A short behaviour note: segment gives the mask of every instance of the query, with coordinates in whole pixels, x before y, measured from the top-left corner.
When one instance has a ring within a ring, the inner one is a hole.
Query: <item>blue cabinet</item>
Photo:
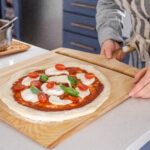
[[[82,15],[85,15],[95,17],[96,11],[97,0],[64,0],[63,3],[63,5],[64,11],[68,11],[74,13],[78,13]]]
[[[89,52],[97,54],[101,53],[100,52],[100,46],[98,41],[98,37],[96,29],[96,21],[95,17],[96,13],[96,9],[97,1],[99,0],[64,0],[63,3],[63,46],[69,48],[76,49],[82,51]],[[124,61],[126,63],[128,63],[129,59],[129,57],[128,55]]]
[[[97,0],[64,0],[63,3],[63,46],[66,47],[75,49],[83,51],[88,52],[99,54],[100,52],[100,48],[99,44],[98,39],[96,28],[96,22],[95,18],[96,10]]]
[[[69,12],[64,12],[63,19],[64,23],[63,21],[64,25],[63,23],[64,30],[68,30],[74,32],[84,35],[94,38],[98,39],[97,38],[97,37],[96,24],[95,18],[87,16],[83,16],[78,14],[68,13]]]
[[[12,7],[13,5],[12,9],[14,9],[14,16],[16,16],[19,18],[15,21],[14,26],[14,34],[16,38],[16,39],[21,40],[21,9],[20,11],[21,7],[21,0],[12,0]],[[8,18],[7,15],[7,10],[9,11],[7,8],[6,0],[1,0],[0,2],[1,10],[0,8],[1,12],[1,18],[4,19],[11,19],[13,18]],[[12,13],[10,12],[9,12],[10,14]]]
[[[63,36],[68,40],[63,40],[63,46],[68,48],[75,49],[87,52],[96,53],[94,54],[99,54],[100,52],[100,47],[98,42],[97,39],[82,35],[79,35],[79,34],[68,31],[64,31]]]

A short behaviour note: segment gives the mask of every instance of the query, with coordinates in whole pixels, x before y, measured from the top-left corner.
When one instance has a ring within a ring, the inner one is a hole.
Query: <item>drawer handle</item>
[[[94,9],[96,9],[96,6],[88,5],[87,4],[75,3],[73,1],[72,5],[75,6],[87,8]]]
[[[94,27],[81,24],[73,23],[72,21],[71,26],[73,26],[78,27],[91,30],[96,30],[96,28]]]
[[[73,42],[69,43],[74,46],[75,46],[86,49],[93,51],[95,51],[97,49],[86,45],[84,45],[79,43]]]

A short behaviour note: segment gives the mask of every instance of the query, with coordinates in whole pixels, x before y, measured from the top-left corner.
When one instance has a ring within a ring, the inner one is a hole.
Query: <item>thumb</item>
[[[110,58],[108,59],[112,58],[113,49],[105,49],[105,54],[106,58]]]
[[[143,68],[143,69],[139,71],[136,75],[134,79],[134,82],[135,84],[140,81],[140,80],[145,74],[147,70],[147,68]]]
[[[120,47],[119,43],[115,42],[115,46],[116,50],[120,48]]]
[[[101,55],[105,55],[105,50],[106,49],[102,48],[100,53]]]

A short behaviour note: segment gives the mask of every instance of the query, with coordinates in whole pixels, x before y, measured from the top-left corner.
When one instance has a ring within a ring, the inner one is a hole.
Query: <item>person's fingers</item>
[[[120,48],[120,46],[116,41],[115,43],[115,48],[116,50]]]
[[[126,55],[122,50],[121,52],[121,60],[124,60],[126,56]]]
[[[112,58],[113,49],[112,48],[110,49],[105,49],[104,53],[105,51],[105,54],[106,58],[110,58],[108,59]]]
[[[113,53],[115,50],[120,48],[120,45],[116,42],[112,40],[107,40],[103,43],[101,51],[101,55],[105,55],[107,59],[108,57],[109,59],[112,58]]]
[[[116,59],[120,61],[121,61],[121,53],[120,50],[116,56]]]
[[[143,69],[139,71],[136,75],[134,79],[134,82],[135,84],[140,81],[140,80],[145,74],[147,70],[147,68],[143,68]]]
[[[119,51],[116,57],[116,59],[120,61],[124,60],[125,56],[125,53],[123,51]]]
[[[105,55],[105,50],[106,49],[102,48],[100,53],[101,55]]]
[[[150,81],[150,79],[146,73],[141,79],[135,86],[131,91],[129,95],[132,96],[133,96],[147,85]]]
[[[133,97],[138,98],[150,98],[150,91],[149,93],[150,89],[150,83],[146,85],[143,89],[136,93]]]

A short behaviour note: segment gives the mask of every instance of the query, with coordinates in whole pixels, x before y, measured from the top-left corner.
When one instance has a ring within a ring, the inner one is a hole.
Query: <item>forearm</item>
[[[114,0],[99,0],[97,5],[97,9],[96,20],[97,26],[96,26],[98,34],[100,44],[102,45],[104,41],[111,39],[116,41],[121,42],[123,41],[122,36],[122,30],[123,26],[122,22],[122,18],[124,15],[124,13],[115,2]]]

